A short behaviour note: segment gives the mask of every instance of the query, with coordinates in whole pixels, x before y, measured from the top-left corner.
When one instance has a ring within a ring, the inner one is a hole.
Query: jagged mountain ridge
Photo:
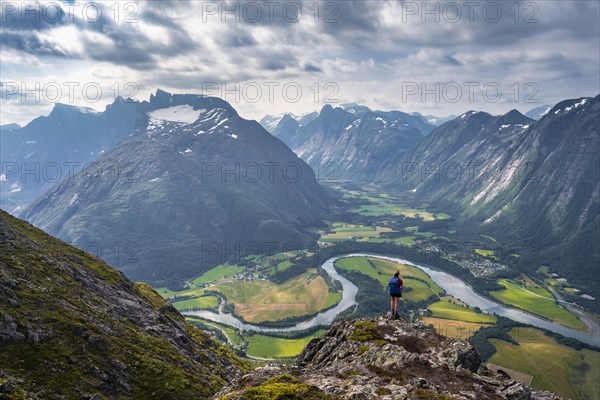
[[[358,181],[371,179],[391,158],[396,157],[398,153],[411,148],[423,137],[418,127],[428,125],[420,118],[397,111],[383,112],[378,111],[374,112],[363,106],[334,107],[327,105],[322,108],[317,118],[303,125],[289,115],[283,116],[272,133],[287,144],[297,154],[317,171],[322,179],[327,181],[344,180]],[[413,122],[409,123],[405,120],[408,116]],[[418,121],[418,126],[414,125],[414,121]]]
[[[557,396],[548,392],[536,391],[521,383],[481,366],[481,359],[473,347],[463,340],[443,338],[421,322],[413,323],[389,320],[382,317],[376,319],[356,320],[341,320],[335,323],[322,339],[313,339],[306,347],[293,367],[267,367],[259,368],[236,380],[215,395],[213,399],[237,400],[250,398],[329,399],[384,399],[401,400],[424,399],[475,399],[492,400],[509,399],[532,400],[557,400]]]
[[[135,283],[97,258],[48,235],[27,223],[0,210],[0,398],[50,399],[81,398],[162,398],[166,399],[207,398],[224,384],[240,374],[247,366],[230,351],[209,338],[201,331],[185,322],[183,317],[147,285]]]
[[[25,126],[8,132],[4,130],[0,136],[0,155],[3,178],[0,182],[0,207],[6,211],[18,215],[25,207],[55,184],[81,170],[87,164],[125,138],[144,122],[147,104],[134,101],[117,98],[113,104],[108,105],[102,113],[89,108],[79,107],[57,103],[49,115],[36,118]]]
[[[268,132],[272,133],[283,118],[290,118],[296,121],[301,125],[304,125],[318,117],[318,113],[314,111],[313,112],[303,113],[305,114],[296,115],[292,113],[284,113],[276,115],[266,115],[259,121],[260,125],[264,127]]]
[[[404,156],[379,179],[389,189],[412,191],[416,197],[430,201],[462,218],[464,224],[475,224],[483,232],[515,246],[531,256],[531,265],[549,265],[559,271],[572,283],[579,285],[598,299],[600,288],[588,278],[596,274],[600,256],[596,241],[600,224],[599,209],[600,177],[598,167],[600,97],[571,99],[559,103],[538,121],[533,121],[514,110],[502,116],[493,117],[486,113],[470,112],[437,128],[412,150]]]
[[[160,91],[149,99],[152,111],[147,113],[145,127],[99,158],[91,175],[81,174],[56,186],[26,209],[22,215],[37,226],[69,242],[90,250],[101,249],[106,260],[136,279],[157,283],[192,277],[215,265],[257,252],[285,246],[305,246],[317,238],[312,228],[320,225],[334,199],[316,181],[312,170],[279,140],[268,133],[256,122],[242,119],[228,103],[220,99],[191,95],[173,95]],[[130,247],[116,259],[111,251],[115,244]]]

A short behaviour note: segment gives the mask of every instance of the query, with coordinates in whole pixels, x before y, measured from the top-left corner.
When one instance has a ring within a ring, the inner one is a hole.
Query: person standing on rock
[[[399,304],[399,300],[402,296],[401,293],[403,286],[403,282],[401,278],[399,278],[399,271],[396,271],[393,276],[389,281],[388,286],[388,293],[390,294],[391,302],[391,314],[392,318],[398,318],[399,316],[398,312]]]

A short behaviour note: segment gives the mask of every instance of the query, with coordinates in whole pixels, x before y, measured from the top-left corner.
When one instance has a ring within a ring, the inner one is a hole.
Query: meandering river
[[[547,329],[592,345],[600,346],[600,327],[595,321],[585,320],[590,332],[588,333],[578,331],[536,316],[521,310],[506,306],[478,294],[462,280],[448,273],[398,258],[373,254],[356,253],[347,255],[332,257],[321,266],[331,277],[341,283],[343,289],[342,300],[334,307],[319,313],[307,320],[286,328],[277,328],[260,326],[243,322],[231,314],[223,313],[221,306],[218,312],[203,310],[183,312],[187,316],[198,317],[246,330],[260,332],[287,332],[300,331],[320,325],[329,325],[339,313],[356,304],[356,296],[358,289],[353,283],[339,274],[334,267],[334,262],[340,258],[366,256],[383,259],[406,264],[419,268],[429,275],[434,282],[452,296],[473,307],[479,307],[483,312],[500,315],[516,321]]]

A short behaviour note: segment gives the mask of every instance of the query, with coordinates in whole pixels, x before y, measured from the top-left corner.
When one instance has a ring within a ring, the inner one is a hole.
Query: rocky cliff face
[[[317,117],[304,125],[289,116],[284,116],[271,132],[285,143],[300,157],[320,173],[320,179],[326,182],[332,182],[340,180],[353,181],[370,181],[387,164],[404,152],[414,147],[423,136],[420,129],[428,133],[424,125],[431,127],[419,118],[397,111],[384,112],[378,111],[374,112],[363,106],[355,106],[351,108],[342,108],[325,105]]]
[[[491,371],[482,366],[479,355],[469,343],[461,340],[444,338],[422,324],[388,320],[382,317],[377,319],[343,320],[335,323],[325,337],[311,341],[303,351],[296,365],[289,367],[262,367],[236,380],[216,395],[215,399],[405,399],[432,399],[439,400],[462,399],[514,399],[525,400],[558,399],[554,394],[535,391],[521,383],[511,380],[505,375]]]
[[[97,258],[49,236],[28,224],[0,211],[0,399],[164,399],[207,398],[240,373],[246,365],[230,351],[209,338],[201,331],[187,323],[178,312],[147,285],[132,282]]]

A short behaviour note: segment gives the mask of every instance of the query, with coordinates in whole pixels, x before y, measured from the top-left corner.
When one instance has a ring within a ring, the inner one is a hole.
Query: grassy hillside
[[[239,373],[244,364],[232,353],[186,322],[180,314],[146,284],[135,284],[94,256],[63,243],[26,223],[0,211],[0,345],[1,382],[9,398],[28,398],[27,393],[34,392],[42,399],[118,398],[123,399],[158,398],[165,399],[206,398]]]

